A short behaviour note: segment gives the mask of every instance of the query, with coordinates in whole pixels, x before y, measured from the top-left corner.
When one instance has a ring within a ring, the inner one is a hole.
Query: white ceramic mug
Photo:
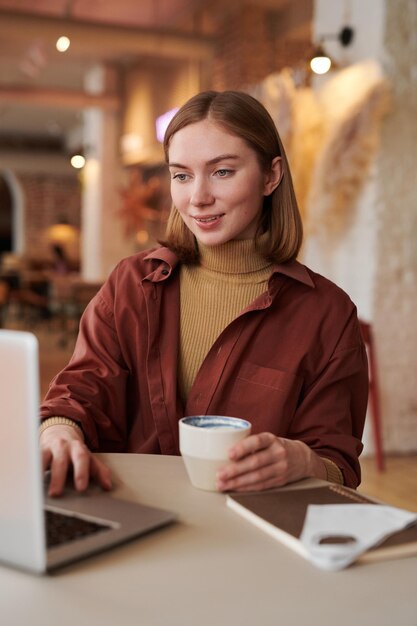
[[[228,462],[228,451],[236,443],[250,434],[251,428],[251,423],[243,419],[226,416],[204,415],[181,418],[179,424],[179,433],[180,449],[191,483],[200,489],[216,491],[216,475],[218,470]]]

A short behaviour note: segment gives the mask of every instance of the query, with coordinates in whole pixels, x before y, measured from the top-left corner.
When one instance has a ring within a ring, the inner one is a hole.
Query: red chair
[[[380,414],[379,391],[377,368],[372,329],[370,324],[360,320],[359,322],[362,336],[367,350],[369,369],[369,405],[371,409],[372,422],[377,470],[381,472],[385,470],[385,464],[382,440],[381,418]]]

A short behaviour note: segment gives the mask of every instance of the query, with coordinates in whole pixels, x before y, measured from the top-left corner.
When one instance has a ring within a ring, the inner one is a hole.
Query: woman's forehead
[[[187,125],[179,130],[172,136],[168,150],[169,162],[181,162],[185,160],[189,161],[196,158],[200,160],[209,161],[216,158],[221,155],[230,155],[238,157],[254,152],[243,139],[228,131],[219,124],[210,120],[204,120]]]

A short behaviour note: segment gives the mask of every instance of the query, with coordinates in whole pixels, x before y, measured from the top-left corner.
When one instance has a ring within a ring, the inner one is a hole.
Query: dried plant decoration
[[[355,205],[369,175],[370,167],[375,157],[379,143],[381,123],[383,118],[389,110],[390,102],[388,83],[383,78],[373,83],[352,106],[347,109],[342,117],[332,123],[317,157],[307,202],[307,212],[306,231],[316,234],[338,236],[348,228],[354,216]]]

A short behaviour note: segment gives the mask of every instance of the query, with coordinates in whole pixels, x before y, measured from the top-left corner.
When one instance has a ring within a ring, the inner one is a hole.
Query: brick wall
[[[23,194],[24,236],[24,254],[30,257],[48,258],[50,254],[50,242],[47,237],[47,229],[63,218],[76,228],[80,228],[81,200],[81,191],[79,182],[76,176],[47,174],[21,174],[17,176]],[[71,249],[69,252],[73,258],[79,251]]]
[[[311,50],[311,36],[312,0],[294,0],[277,11],[250,1],[231,3],[228,16],[220,26],[220,35],[213,65],[212,83],[213,89],[239,89],[259,82],[268,75],[288,67],[294,68],[304,65]]]

